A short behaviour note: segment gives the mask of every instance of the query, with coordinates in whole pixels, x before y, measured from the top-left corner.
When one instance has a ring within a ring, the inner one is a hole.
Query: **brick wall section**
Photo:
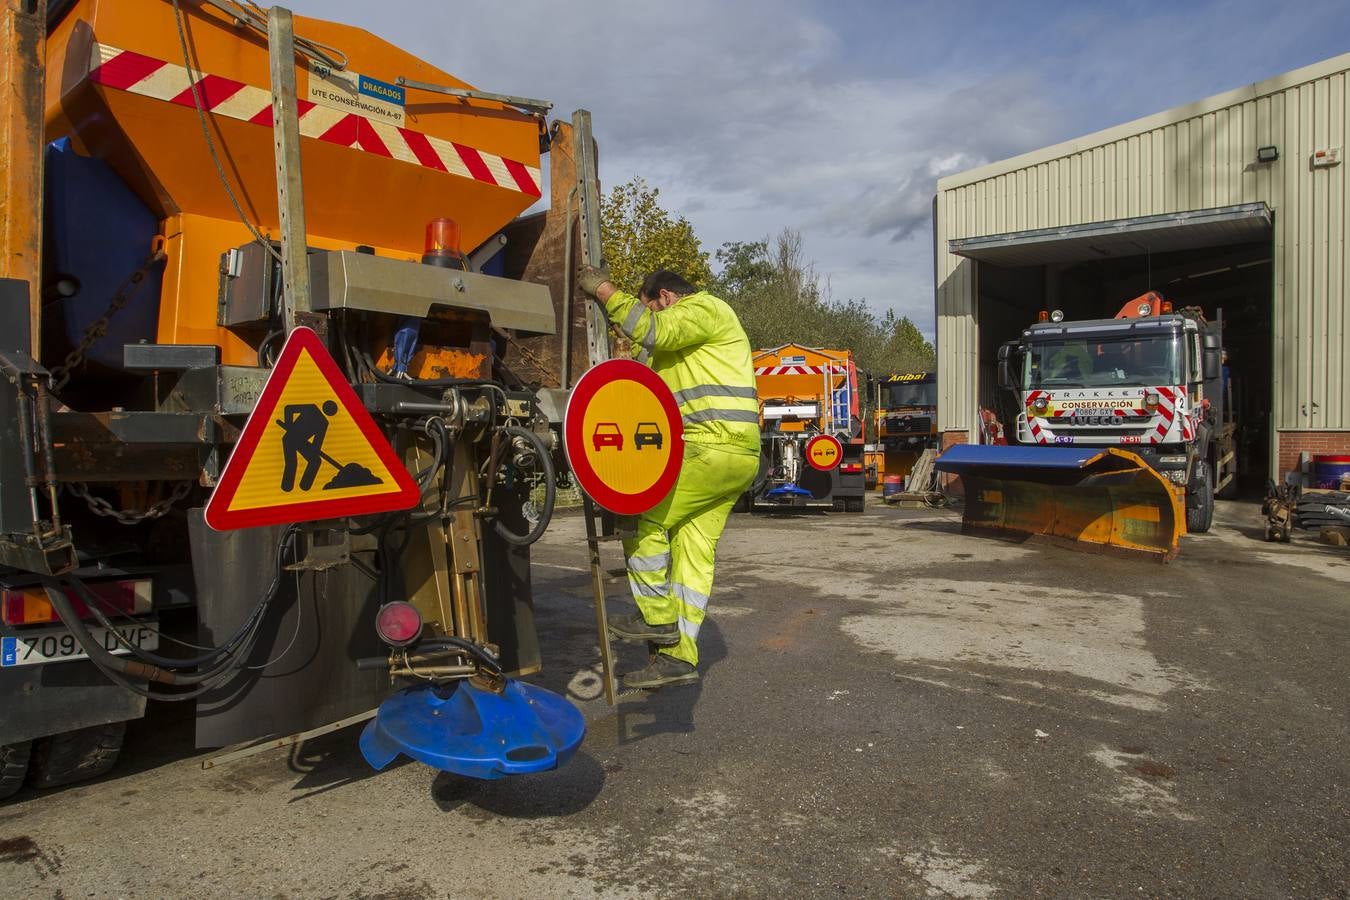
[[[947,473],[938,473],[938,485],[941,490],[960,496],[964,495],[963,487],[957,476]],[[954,445],[969,443],[968,433],[964,430],[950,430],[941,432],[941,450],[945,450]]]
[[[1300,453],[1307,452],[1313,454],[1350,454],[1350,431],[1308,430],[1310,431],[1279,431],[1277,438],[1279,472],[1282,477],[1284,473],[1297,469]]]

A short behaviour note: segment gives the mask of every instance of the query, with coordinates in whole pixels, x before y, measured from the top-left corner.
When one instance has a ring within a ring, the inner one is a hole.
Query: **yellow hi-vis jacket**
[[[609,318],[628,336],[636,352],[635,360],[651,366],[672,391],[682,416],[685,441],[756,454],[760,454],[759,413],[750,344],[733,309],[721,299],[702,291],[682,297],[674,306],[652,313],[637,297],[620,291],[612,295],[606,307]]]

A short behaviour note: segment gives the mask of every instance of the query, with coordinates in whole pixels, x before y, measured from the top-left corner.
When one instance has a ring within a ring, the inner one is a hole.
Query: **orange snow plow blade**
[[[1175,557],[1185,528],[1184,506],[1169,483],[1137,455],[1115,448],[955,445],[936,460],[936,469],[960,476],[965,490],[963,532],[1022,540],[1039,537],[1075,549],[1147,557],[1163,563]]]

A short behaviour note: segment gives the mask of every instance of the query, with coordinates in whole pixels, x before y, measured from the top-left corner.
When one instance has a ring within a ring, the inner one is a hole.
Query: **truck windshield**
[[[886,385],[884,408],[888,409],[906,407],[935,407],[937,403],[936,383],[931,382],[894,383]]]
[[[1031,342],[1027,345],[1023,363],[1023,389],[1133,385],[1176,385],[1184,382],[1180,336],[1175,334],[1160,334],[1151,336],[1116,339],[1091,336]]]

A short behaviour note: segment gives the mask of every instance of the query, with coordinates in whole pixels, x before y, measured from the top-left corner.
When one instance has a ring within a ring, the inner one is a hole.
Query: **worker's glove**
[[[578,281],[580,286],[584,291],[593,296],[597,295],[600,285],[611,280],[608,269],[589,265],[585,265],[580,268],[578,275]]]

